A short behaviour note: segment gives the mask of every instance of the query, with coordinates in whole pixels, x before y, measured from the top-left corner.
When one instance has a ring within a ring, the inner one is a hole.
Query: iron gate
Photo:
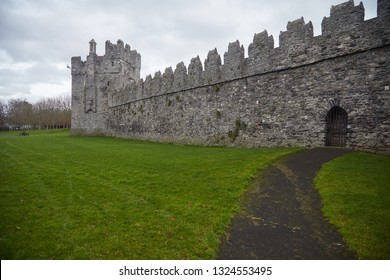
[[[339,106],[335,106],[329,110],[326,116],[326,135],[325,146],[339,146],[344,147],[346,144],[348,118],[347,112]]]

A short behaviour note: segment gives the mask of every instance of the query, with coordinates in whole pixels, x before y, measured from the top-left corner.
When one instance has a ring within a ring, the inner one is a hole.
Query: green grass
[[[352,153],[325,164],[316,179],[316,185],[323,199],[324,206],[323,210],[325,215],[330,218],[331,223],[335,225],[339,230],[350,248],[357,252],[359,259],[390,259],[390,157],[375,155],[364,153]]]
[[[0,133],[0,259],[211,259],[215,257],[221,238],[231,218],[238,209],[241,195],[248,188],[254,175],[272,161],[298,149],[252,149],[182,146],[125,140],[107,137],[70,137],[67,130],[53,131],[32,131],[29,136],[19,136],[14,132]]]

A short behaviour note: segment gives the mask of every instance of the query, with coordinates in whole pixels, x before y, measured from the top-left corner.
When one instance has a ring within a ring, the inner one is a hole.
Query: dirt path
[[[350,259],[354,259],[356,255],[348,249],[339,233],[327,221],[321,211],[321,199],[314,187],[313,181],[316,174],[325,162],[348,153],[349,150],[325,147],[307,150],[290,156],[281,161],[275,163],[265,170],[259,180],[258,187],[245,195],[243,202],[243,212],[234,218],[231,225],[226,234],[217,257],[219,259]]]

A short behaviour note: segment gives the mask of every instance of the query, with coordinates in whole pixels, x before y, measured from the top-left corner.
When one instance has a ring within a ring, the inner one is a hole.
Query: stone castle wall
[[[146,77],[145,81],[139,78],[140,56],[128,47],[124,52],[133,52],[133,57],[120,60],[122,55],[119,51],[114,59],[112,53],[100,57],[91,52],[85,63],[79,58],[72,58],[73,85],[72,90],[72,133],[77,134],[101,134],[147,140],[207,145],[270,146],[324,146],[328,131],[328,113],[333,107],[341,108],[348,116],[345,133],[346,140],[343,145],[353,148],[389,153],[390,115],[390,5],[388,1],[378,0],[378,17],[364,22],[364,8],[362,3],[356,6],[351,1],[332,7],[330,16],[323,19],[321,36],[313,36],[313,26],[302,18],[288,23],[287,30],[280,33],[280,47],[274,49],[274,40],[266,31],[256,34],[248,49],[248,58],[243,47],[238,41],[229,44],[223,63],[216,49],[210,51],[203,65],[198,57],[192,59],[187,69],[183,62],[179,63],[174,70],[170,67],[165,70]],[[113,70],[109,60],[118,59],[118,67]],[[124,49],[119,40],[116,49]],[[95,106],[91,109],[91,100]]]

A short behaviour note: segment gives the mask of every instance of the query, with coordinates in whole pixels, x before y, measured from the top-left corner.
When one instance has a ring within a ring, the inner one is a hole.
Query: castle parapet
[[[162,79],[162,92],[165,93],[166,93],[172,90],[173,86],[174,74],[172,68],[173,67],[170,67],[166,68],[163,74]]]
[[[161,71],[156,71],[152,80],[152,95],[159,95],[161,93],[162,83],[162,78]]]
[[[187,70],[185,65],[184,62],[181,62],[176,65],[176,68],[174,72],[173,87],[174,91],[180,90],[186,88],[187,84]]]
[[[219,82],[221,79],[221,58],[216,48],[214,49],[209,51],[206,59],[204,65],[204,77],[205,83],[212,83]]]
[[[243,66],[245,56],[245,52],[244,48],[240,43],[238,40],[237,41],[230,43],[229,42],[228,50],[224,55],[224,62],[222,70],[223,72],[224,78],[229,79],[237,78],[241,76],[242,76]]]
[[[131,65],[130,73],[133,79],[137,80],[140,78],[141,60],[141,55],[135,50],[131,50],[131,46],[127,44],[125,46],[122,40],[118,40],[116,44],[112,44],[108,39],[105,44],[105,52],[104,59],[108,66],[110,62],[112,67],[115,65],[115,61],[122,60]]]
[[[333,33],[337,33],[341,31],[349,30],[352,28],[358,28],[360,23],[363,23],[364,21],[365,10],[362,2],[356,7],[353,0],[348,0],[350,1],[334,6],[332,6],[330,12],[330,17],[324,17],[322,24],[322,35],[327,35]]]
[[[149,73],[149,75],[147,75],[143,84],[143,98],[147,97],[152,96],[152,77]]]
[[[81,60],[81,56],[71,57],[71,68],[72,74],[81,74],[81,72],[85,67],[85,62]]]
[[[253,42],[249,45],[248,50],[248,54],[249,58],[263,57],[264,53],[269,54],[270,52],[274,47],[274,40],[272,35],[268,37],[268,33],[265,29],[263,32],[254,34]]]
[[[188,86],[190,87],[194,87],[199,86],[203,84],[203,68],[202,63],[198,55],[196,58],[192,58],[191,61],[191,62],[188,68]]]
[[[253,42],[249,45],[248,50],[248,69],[254,69],[257,71],[265,71],[270,68],[273,63],[273,59],[274,55],[273,53],[274,49],[274,42],[273,35],[269,36],[266,30],[262,32],[254,35]],[[250,74],[254,74],[256,72],[251,70]]]
[[[285,51],[289,56],[291,55],[295,56],[303,53],[309,47],[311,43],[311,39],[313,38],[313,26],[311,20],[306,25],[303,16],[301,18],[291,22],[288,22],[287,27],[287,31],[281,32],[279,37],[279,41],[281,49]]]
[[[265,31],[254,34],[253,41],[248,47],[248,57],[245,57],[245,50],[238,40],[229,44],[228,49],[224,54],[223,64],[217,49],[210,50],[204,62],[204,68],[199,56],[192,58],[188,66],[188,70],[183,62],[178,63],[174,71],[169,66],[162,75],[160,70],[153,75],[146,76],[145,81],[139,79],[141,64],[141,56],[128,45],[119,40],[114,45],[110,41],[106,41],[106,52],[104,57],[91,56],[91,60],[100,61],[106,66],[106,72],[128,75],[137,83],[131,84],[127,82],[117,85],[127,90],[114,89],[118,92],[126,92],[130,96],[120,99],[132,101],[175,92],[202,87],[254,75],[261,75],[270,71],[277,71],[312,63],[380,46],[386,43],[390,43],[390,1],[384,0],[378,0],[378,17],[364,22],[364,7],[362,3],[355,7],[354,0],[330,7],[330,17],[324,17],[322,24],[322,35],[314,36],[313,24],[310,20],[307,24],[303,17],[293,21],[289,21],[286,27],[286,31],[281,31],[279,37],[279,47],[274,47],[274,38]],[[85,66],[80,58],[72,58],[72,64],[76,70]],[[126,61],[132,68],[123,70],[123,65],[116,66],[116,61]],[[117,80],[113,80],[114,84],[118,84]],[[119,78],[121,82],[127,79]],[[113,67],[108,67],[111,62]]]

